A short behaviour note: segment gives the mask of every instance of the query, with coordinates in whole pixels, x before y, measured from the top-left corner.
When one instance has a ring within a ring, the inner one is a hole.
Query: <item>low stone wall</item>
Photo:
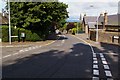
[[[98,41],[100,42],[113,43],[112,41],[112,37],[115,36],[120,36],[120,34],[117,32],[113,32],[107,31],[99,30],[98,35]],[[96,31],[95,30],[91,30],[89,33],[90,39],[91,40],[95,41],[96,37]],[[118,40],[114,40],[116,41],[114,43],[118,44]]]

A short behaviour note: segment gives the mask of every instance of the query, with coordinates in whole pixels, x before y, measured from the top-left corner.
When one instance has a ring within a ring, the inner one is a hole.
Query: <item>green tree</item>
[[[45,37],[49,34],[55,32],[55,28],[59,25],[61,26],[66,18],[68,18],[68,13],[66,9],[68,8],[68,5],[65,4],[61,2],[48,2],[50,3],[46,2],[11,2],[10,5],[11,19],[11,23],[14,27],[15,24],[17,27],[27,29],[33,31],[37,33],[41,36]]]

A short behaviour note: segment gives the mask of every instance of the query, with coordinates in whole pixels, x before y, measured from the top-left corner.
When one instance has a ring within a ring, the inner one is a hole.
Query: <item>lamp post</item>
[[[98,42],[98,28],[99,30],[98,25],[99,19],[103,14],[102,13],[98,16],[97,17],[97,23],[96,34],[96,42]]]
[[[9,17],[9,44],[11,44],[11,32],[10,19],[10,1],[8,0],[8,5]]]
[[[97,16],[97,23],[96,34],[96,42],[98,42],[98,20],[99,16]]]

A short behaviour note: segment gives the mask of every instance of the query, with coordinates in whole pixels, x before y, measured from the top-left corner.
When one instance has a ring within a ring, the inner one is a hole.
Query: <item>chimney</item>
[[[107,25],[108,20],[107,13],[106,11],[104,14],[104,20],[103,27],[105,30],[105,25]]]
[[[3,18],[5,15],[4,11],[2,14]]]
[[[3,8],[2,10],[2,16],[4,17],[5,16],[5,12]]]

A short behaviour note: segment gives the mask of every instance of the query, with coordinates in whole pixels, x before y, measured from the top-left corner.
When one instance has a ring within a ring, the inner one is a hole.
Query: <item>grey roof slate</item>
[[[88,22],[88,25],[89,29],[95,29],[96,27],[95,26],[96,22]]]
[[[97,17],[95,16],[84,16],[85,25],[86,24],[88,24],[88,22],[96,22],[97,21]]]

